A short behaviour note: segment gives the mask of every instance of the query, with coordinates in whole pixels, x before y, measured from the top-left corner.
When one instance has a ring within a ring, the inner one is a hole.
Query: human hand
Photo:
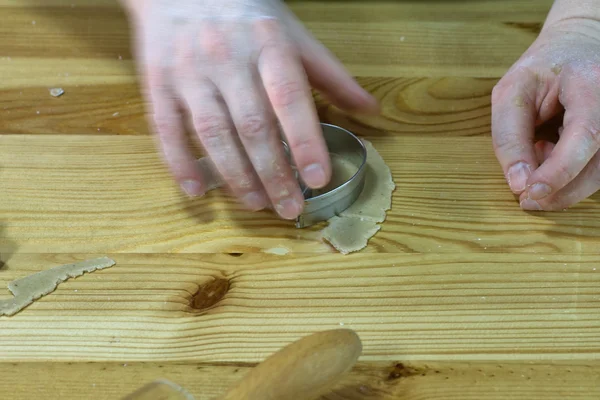
[[[377,111],[377,102],[354,81],[335,58],[305,30],[280,0],[123,0],[132,22],[141,77],[158,144],[173,175],[187,194],[193,196],[203,195],[206,188],[185,134],[186,123],[193,127],[196,138],[233,194],[250,210],[272,207],[282,218],[295,219],[302,211],[304,199],[281,144],[280,124],[301,178],[310,188],[320,188],[328,183],[331,173],[329,157],[321,131],[310,87],[320,90],[337,106],[352,111]]]
[[[563,210],[585,199],[600,189],[600,21],[591,18],[574,17],[563,19],[550,19],[535,42],[499,82],[492,93],[492,132],[495,151],[512,191],[520,196],[521,207],[526,210],[541,210],[550,211]],[[563,125],[559,132],[560,138],[557,144],[543,141],[534,144],[534,129],[565,110]]]

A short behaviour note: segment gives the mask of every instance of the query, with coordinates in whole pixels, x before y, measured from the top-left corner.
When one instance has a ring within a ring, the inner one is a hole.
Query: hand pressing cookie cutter
[[[331,158],[338,157],[343,161],[346,166],[353,169],[345,176],[352,174],[348,179],[340,179],[334,167],[330,184],[325,189],[312,190],[303,183],[291,159],[289,148],[286,142],[282,139],[283,145],[297,179],[303,192],[305,201],[303,213],[296,219],[295,224],[296,228],[304,228],[329,219],[344,211],[358,199],[364,187],[366,171],[367,150],[362,141],[352,133],[340,127],[334,125],[321,123],[323,136],[330,153]]]

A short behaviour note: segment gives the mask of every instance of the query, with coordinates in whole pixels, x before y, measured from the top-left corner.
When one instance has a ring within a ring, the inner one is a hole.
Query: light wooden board
[[[490,94],[495,83],[535,38],[553,1],[287,1],[291,8],[383,105],[381,117],[345,115],[315,94],[320,120],[341,125],[372,141],[389,164],[398,186],[387,223],[362,253],[342,257],[318,239],[318,229],[299,230],[267,213],[244,213],[233,200],[216,191],[197,201],[183,197],[160,161],[149,135],[132,56],[126,19],[114,0],[0,0],[0,263],[0,289],[10,281],[53,266],[106,254],[117,260],[117,266],[69,281],[13,318],[0,318],[0,397],[21,400],[33,398],[115,400],[154,379],[169,378],[190,390],[199,399],[214,399],[262,359],[299,337],[329,328],[355,328],[365,345],[360,362],[326,400],[598,399],[600,374],[600,208],[597,195],[565,213],[526,214],[506,186],[492,149],[490,135]],[[57,99],[48,94],[51,87],[63,87],[65,94]],[[282,257],[264,253],[269,251],[290,252]]]
[[[600,257],[579,255],[453,254],[440,255],[360,254],[350,257],[338,255],[304,255],[300,257],[251,254],[239,256],[209,254],[202,255],[114,254],[116,266],[62,284],[55,293],[33,304],[15,317],[0,319],[0,361],[123,361],[257,362],[291,341],[317,331],[342,327],[354,329],[364,342],[362,361],[431,360],[531,361],[536,360],[588,360],[600,357]],[[54,265],[92,257],[92,255],[21,254],[14,255],[1,277],[3,283]]]
[[[360,363],[324,398],[328,400],[362,400],[367,399],[390,400],[396,399],[409,400],[477,400],[481,399],[498,400],[539,400],[594,399],[600,397],[600,365],[596,362],[575,362],[546,363],[540,362],[524,363],[508,362],[494,363],[476,362]],[[1,386],[10,387],[12,400],[29,400],[43,395],[47,400],[81,399],[108,400],[119,399],[137,389],[140,383],[148,379],[166,378],[181,384],[199,400],[213,400],[245,375],[252,366],[243,364],[219,365],[201,364],[145,363],[101,363],[51,364],[28,363],[24,364],[0,364]],[[36,376],[36,380],[24,381],[22,376]]]
[[[482,79],[451,77],[427,78],[400,78],[358,77],[359,83],[378,98],[382,108],[381,116],[374,117],[346,114],[331,106],[315,93],[316,104],[322,121],[342,125],[363,136],[419,135],[454,136],[490,136],[490,96],[497,79]],[[149,135],[143,101],[135,84],[91,84],[82,86],[64,85],[65,94],[58,98],[51,97],[47,87],[15,88],[1,91],[0,113],[4,116],[0,119],[0,131],[6,134],[18,134],[129,135]]]
[[[48,136],[10,135],[0,137],[0,179],[3,183],[3,200],[0,204],[0,219],[4,228],[0,246],[26,252],[263,252],[276,249],[292,252],[329,252],[334,251],[317,237],[321,226],[298,230],[291,222],[278,219],[271,212],[247,213],[226,192],[215,192],[197,200],[190,200],[179,191],[160,160],[149,137],[135,136]],[[490,137],[454,138],[435,138],[384,135],[371,138],[392,170],[397,187],[387,221],[365,251],[386,253],[411,252],[439,253],[468,252],[556,253],[597,254],[599,249],[600,213],[596,196],[566,212],[552,213],[528,213],[521,210],[517,201],[508,188],[493,153]]]
[[[313,34],[333,51],[354,75],[387,77],[424,76],[500,77],[504,72],[532,42],[540,28],[540,21],[549,8],[547,1],[536,1],[527,6],[517,6],[513,0],[512,9],[502,3],[487,1],[482,9],[463,6],[458,10],[447,4],[440,8],[438,4],[427,6],[413,2],[396,6],[381,2],[364,14],[361,6],[346,7],[338,2],[313,9],[313,5],[299,3],[299,16]],[[40,2],[22,3],[18,6],[10,2],[2,9],[3,23],[0,31],[8,34],[3,44],[4,56],[0,58],[0,76],[11,76],[11,80],[1,80],[0,87],[15,89],[36,86],[135,83],[134,69],[132,65],[126,18],[118,7],[56,7],[42,6]],[[467,20],[448,20],[449,15],[470,15]],[[531,17],[529,22],[511,18],[511,15],[526,15]],[[326,15],[338,15],[328,20]]]

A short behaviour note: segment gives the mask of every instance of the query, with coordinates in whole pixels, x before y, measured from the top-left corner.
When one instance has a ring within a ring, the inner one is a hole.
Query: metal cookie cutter
[[[350,207],[358,198],[364,188],[366,167],[367,152],[366,148],[360,139],[350,132],[337,126],[321,123],[322,132],[332,160],[333,171],[331,181],[325,188],[314,190],[307,187],[302,181],[291,159],[289,147],[282,137],[282,141],[291,166],[301,187],[305,200],[304,211],[295,221],[296,228],[304,228],[329,219]]]

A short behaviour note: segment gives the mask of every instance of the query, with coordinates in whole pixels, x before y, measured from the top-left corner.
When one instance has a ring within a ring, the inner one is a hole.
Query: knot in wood
[[[418,370],[418,369],[407,366],[402,363],[396,363],[392,368],[388,376],[387,380],[390,381],[396,380],[401,378],[405,378],[422,374],[422,371]]]
[[[230,287],[229,280],[224,278],[215,278],[206,283],[199,285],[198,291],[193,296],[190,303],[191,307],[197,310],[205,310],[213,307],[224,298]]]

